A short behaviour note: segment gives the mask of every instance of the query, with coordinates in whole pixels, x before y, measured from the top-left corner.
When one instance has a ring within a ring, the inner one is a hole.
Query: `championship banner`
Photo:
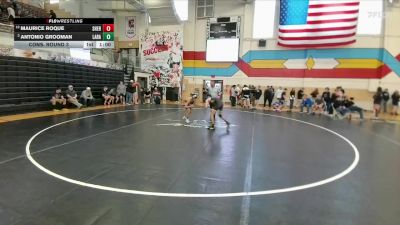
[[[181,90],[181,86],[183,78],[182,69],[183,43],[182,32],[177,32],[164,31],[162,32],[150,32],[140,36],[141,62],[141,69],[146,72],[153,74],[151,81],[151,86],[172,87],[177,87]]]
[[[132,39],[135,37],[136,37],[136,17],[134,16],[126,16],[125,19],[125,34],[127,38]]]

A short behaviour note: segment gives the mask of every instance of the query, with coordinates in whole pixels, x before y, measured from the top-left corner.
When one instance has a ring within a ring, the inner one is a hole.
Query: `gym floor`
[[[312,116],[296,113],[265,113],[261,111],[246,111],[226,109],[223,115],[233,124],[228,130],[223,123],[218,123],[215,131],[206,130],[209,112],[204,108],[194,109],[190,125],[182,122],[183,109],[175,105],[148,106],[138,107],[120,107],[0,123],[0,224],[11,225],[180,225],[285,224],[302,225],[318,224],[331,225],[396,225],[400,224],[400,124],[379,121],[335,120],[322,116]]]

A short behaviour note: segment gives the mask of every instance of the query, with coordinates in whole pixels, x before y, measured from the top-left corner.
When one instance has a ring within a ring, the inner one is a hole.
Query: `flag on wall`
[[[126,16],[125,19],[125,34],[128,39],[134,39],[132,38],[136,37],[136,17],[134,16]]]
[[[280,15],[278,45],[285,47],[310,48],[321,47],[331,47],[350,44],[354,43],[357,30],[357,24],[359,9],[359,0],[280,0]]]

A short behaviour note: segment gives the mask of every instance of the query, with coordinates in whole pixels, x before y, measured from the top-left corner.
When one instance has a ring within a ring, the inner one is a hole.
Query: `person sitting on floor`
[[[92,94],[91,89],[92,88],[88,87],[84,90],[83,90],[80,97],[81,101],[82,104],[87,107],[90,106],[94,106],[95,102],[95,100]]]
[[[60,87],[57,87],[54,94],[51,99],[50,101],[53,107],[54,112],[55,111],[57,111],[61,108],[65,107],[66,103],[66,100],[62,94],[62,91]]]
[[[110,104],[114,104],[116,99],[117,93],[116,88],[111,88],[108,93],[109,96],[110,94],[110,98],[111,97],[109,102]]]
[[[105,86],[103,87],[102,96],[104,100],[104,105],[110,105],[112,101],[113,102],[114,101],[113,97],[109,94],[109,91],[107,86]]]
[[[127,88],[124,84],[121,80],[117,87],[116,92],[116,103],[120,102],[119,101],[124,105],[125,105],[125,97]]]
[[[320,116],[325,110],[325,106],[326,108],[325,104],[324,99],[322,95],[318,96],[317,97],[315,100],[315,104],[313,106],[313,114],[318,113]]]
[[[300,106],[300,112],[303,113],[304,111],[304,107],[308,108],[307,109],[307,113],[309,114],[313,113],[312,112],[313,101],[312,98],[305,94],[303,95],[303,99]]]
[[[277,112],[281,112],[284,107],[284,101],[280,100],[276,101],[272,104],[272,106],[273,110]]]
[[[67,101],[72,104],[75,105],[79,110],[82,106],[82,104],[77,100],[77,96],[78,97],[76,92],[73,87],[73,85],[69,85],[68,88],[68,90],[66,92]]]

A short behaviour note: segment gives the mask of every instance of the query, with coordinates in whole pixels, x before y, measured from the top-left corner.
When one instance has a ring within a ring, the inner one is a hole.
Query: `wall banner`
[[[182,67],[183,47],[182,42],[183,40],[181,32],[165,31],[160,32],[149,32],[146,34],[140,36],[141,62],[141,69],[146,72],[153,74],[151,81],[151,86],[174,87],[182,88],[181,87],[183,75],[182,74]]]
[[[125,34],[127,38],[132,39],[136,36],[136,17],[134,16],[126,16],[125,19]]]

